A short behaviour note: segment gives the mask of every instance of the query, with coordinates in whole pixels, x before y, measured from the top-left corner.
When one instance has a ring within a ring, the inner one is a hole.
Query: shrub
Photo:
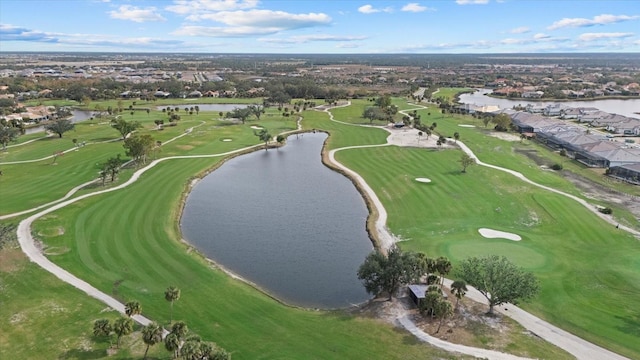
[[[612,209],[608,207],[603,207],[605,208],[598,208],[598,211],[604,214],[612,214]]]
[[[558,171],[563,169],[563,165],[558,163],[556,163],[551,166],[552,169]]]

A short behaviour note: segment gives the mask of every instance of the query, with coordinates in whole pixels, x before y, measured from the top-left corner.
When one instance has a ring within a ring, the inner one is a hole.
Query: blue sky
[[[640,1],[636,0],[417,0],[399,1],[365,0],[361,1],[341,0],[159,0],[1,0],[0,5],[0,52],[23,51],[160,52],[231,53],[459,53],[640,52]]]

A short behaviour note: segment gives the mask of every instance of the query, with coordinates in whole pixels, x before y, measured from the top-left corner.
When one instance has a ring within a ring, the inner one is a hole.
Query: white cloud
[[[515,28],[509,31],[510,33],[515,34],[520,34],[530,32],[530,28],[526,27],[522,26],[524,27],[521,27]]]
[[[289,38],[285,39],[275,39],[271,38],[259,39],[262,41],[272,43],[293,43],[297,44],[322,41],[333,42],[331,41],[340,42],[349,42],[363,40],[367,38],[366,36],[348,36],[330,35],[326,35],[309,35],[293,36]]]
[[[278,28],[256,27],[247,26],[229,27],[218,27],[196,26],[183,26],[171,33],[172,35],[185,36],[217,37],[243,37],[257,35],[265,35],[274,34],[279,32],[283,29]]]
[[[370,14],[382,12],[386,12],[388,13],[393,11],[394,10],[390,7],[382,8],[374,8],[372,5],[368,4],[362,6],[358,8],[359,13]]]
[[[604,39],[614,39],[625,38],[634,36],[634,34],[632,33],[623,33],[617,32],[619,33],[585,33],[581,34],[578,38],[578,40],[583,41],[594,41]]]
[[[286,30],[328,25],[332,19],[328,15],[321,13],[294,14],[281,11],[263,10],[250,10],[246,11],[228,11],[198,15],[194,14],[186,18],[190,21],[210,20],[230,26],[240,26],[258,28],[263,27],[280,29],[281,31]]]
[[[401,11],[408,12],[415,12],[413,13],[428,11],[435,11],[435,9],[420,5],[419,3],[408,3],[401,8]]]
[[[214,26],[184,25],[174,31],[171,35],[190,36],[223,37],[241,37],[259,35],[270,35],[289,30],[329,25],[332,20],[328,15],[321,13],[295,14],[282,11],[252,9],[244,10],[193,13],[186,17],[188,22],[207,21],[218,23]],[[248,6],[249,1],[242,2]]]
[[[342,48],[347,49],[358,48],[361,46],[355,43],[341,43],[336,45],[336,48]]]
[[[567,27],[587,27],[621,22],[635,20],[640,18],[640,16],[636,15],[631,16],[627,15],[617,15],[603,14],[594,17],[593,19],[581,18],[564,18],[560,20],[555,22],[546,29],[550,30],[554,30]]]
[[[526,38],[507,38],[500,41],[501,44],[510,45],[515,45],[532,44],[539,43],[560,42],[565,42],[569,40],[566,38],[562,38],[552,37],[546,34],[538,33],[532,36],[534,37]]]
[[[478,4],[479,5],[488,4],[489,2],[489,0],[456,0],[456,3],[460,5]]]
[[[255,8],[259,2],[258,0],[174,0],[174,5],[167,6],[166,10],[179,14],[200,13],[224,11],[229,11],[251,9]]]
[[[140,8],[129,5],[122,5],[116,10],[108,12],[112,18],[123,20],[127,20],[136,22],[161,21],[165,21],[166,19],[158,13],[156,7]]]

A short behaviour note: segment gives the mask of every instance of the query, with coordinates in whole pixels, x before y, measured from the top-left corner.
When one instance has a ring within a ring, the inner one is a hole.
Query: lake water
[[[182,112],[184,108],[189,108],[193,107],[198,106],[200,111],[214,111],[218,112],[222,111],[225,112],[232,111],[236,108],[245,108],[249,105],[245,104],[190,104],[184,103],[186,104],[174,105],[157,106],[155,110],[160,110],[165,109],[168,107],[173,108],[178,107]]]
[[[640,115],[634,112],[640,112],[640,99],[628,99],[624,100],[616,99],[601,99],[603,100],[585,101],[564,101],[559,103],[565,106],[572,107],[593,107],[609,113],[617,114],[640,119]],[[527,104],[540,105],[544,106],[555,103],[551,101],[545,102],[529,102],[524,99],[514,100],[490,97],[485,94],[491,93],[492,89],[481,89],[471,94],[463,94],[459,96],[461,103],[469,104],[473,104],[481,106],[486,105],[495,105],[501,108],[512,108],[518,105],[526,106]]]
[[[373,248],[365,228],[368,211],[362,197],[350,180],[324,166],[321,162],[320,152],[327,134],[319,133],[313,134],[307,133],[299,137],[291,136],[287,139],[287,145],[278,150],[258,151],[232,159],[197,183],[188,197],[181,221],[182,235],[206,256],[287,303],[310,308],[341,308],[366,301],[370,298],[357,277],[357,269]]]
[[[75,123],[86,120],[90,119],[93,115],[94,114],[92,111],[80,110],[72,110],[71,112],[72,116],[68,119],[72,122]],[[40,132],[44,132],[44,126],[37,126],[39,127],[34,127],[25,129],[25,134],[30,134]]]

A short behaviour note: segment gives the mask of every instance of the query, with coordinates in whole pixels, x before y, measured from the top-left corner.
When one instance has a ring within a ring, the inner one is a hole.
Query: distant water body
[[[357,269],[373,247],[366,231],[367,207],[362,197],[350,180],[322,165],[320,154],[326,134],[307,134],[287,138],[287,145],[278,150],[258,151],[232,159],[197,183],[188,197],[181,222],[183,236],[205,255],[235,273],[253,282],[286,303],[311,308],[341,308],[366,301],[370,298],[357,278]]]
[[[549,101],[537,102],[526,101],[526,99],[520,99],[516,100],[497,98],[486,96],[493,91],[490,89],[481,89],[471,94],[464,94],[460,95],[460,102],[466,104],[473,104],[481,106],[486,105],[495,105],[504,108],[510,109],[518,105],[526,106],[527,104],[540,105],[545,106],[551,104],[558,103],[570,107],[590,107],[597,108],[608,113],[617,114],[640,119],[640,114],[635,114],[640,111],[640,99],[628,99],[624,100],[618,99],[607,99],[588,101],[571,101],[555,102]]]

